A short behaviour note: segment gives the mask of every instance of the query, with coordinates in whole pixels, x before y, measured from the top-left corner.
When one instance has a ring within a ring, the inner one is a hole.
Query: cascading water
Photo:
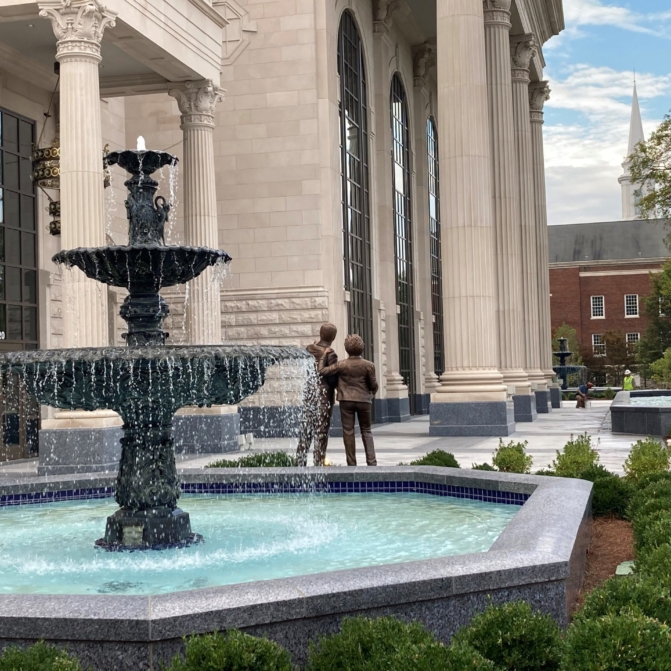
[[[108,518],[104,537],[95,544],[111,550],[177,547],[201,540],[192,532],[188,513],[177,507],[180,490],[175,463],[172,418],[181,407],[236,404],[262,387],[268,367],[282,361],[312,359],[305,351],[296,347],[214,345],[210,346],[165,346],[168,335],[162,327],[170,308],[159,292],[163,288],[187,283],[210,267],[228,263],[232,258],[222,250],[165,245],[164,234],[171,206],[162,196],[154,197],[159,184],[150,176],[165,165],[175,166],[177,158],[165,152],[145,150],[142,142],[137,151],[112,152],[106,156],[107,165],[118,165],[133,176],[124,183],[129,192],[126,205],[129,228],[129,245],[65,250],[54,256],[54,261],[67,267],[76,266],[90,278],[107,285],[127,288],[128,294],[119,312],[128,325],[125,348],[91,348],[14,352],[0,355],[0,369],[21,375],[29,392],[41,403],[62,409],[92,410],[105,409],[117,411],[123,420],[122,454],[115,495],[120,509]],[[317,405],[307,398],[307,409]]]

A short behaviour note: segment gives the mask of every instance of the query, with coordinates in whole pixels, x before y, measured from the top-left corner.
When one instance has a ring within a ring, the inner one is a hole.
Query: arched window
[[[408,112],[405,90],[399,76],[395,74],[392,80],[391,91],[391,105],[393,202],[398,315],[398,326],[400,373],[409,391],[411,412],[413,412],[416,392],[414,342],[414,309],[411,205],[410,150]]]
[[[373,359],[373,332],[370,224],[369,167],[367,103],[366,80],[362,42],[351,12],[345,11],[341,19],[338,42],[338,72],[340,76],[340,123],[343,229],[344,285],[349,294],[348,313],[349,333],[360,333],[366,344],[365,358]]]
[[[428,118],[427,123],[428,182],[430,248],[431,270],[431,286],[434,356],[434,372],[439,376],[443,373],[445,368],[443,313],[442,286],[441,235],[440,205],[439,192],[439,164],[437,131],[433,118]]]

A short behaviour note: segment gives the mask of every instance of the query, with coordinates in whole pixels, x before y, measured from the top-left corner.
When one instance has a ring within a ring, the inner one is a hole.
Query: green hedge
[[[592,445],[590,436],[586,433],[575,438],[571,435],[571,439],[567,442],[562,451],[557,451],[556,457],[551,466],[557,476],[578,478],[581,474],[591,467],[597,464],[599,457],[597,452]]]
[[[425,466],[434,466],[443,467],[460,468],[460,466],[453,454],[450,453],[443,450],[438,449],[428,453],[419,459],[410,462],[410,465]]]
[[[526,474],[530,473],[533,462],[532,457],[525,452],[528,445],[528,441],[520,442],[511,441],[505,444],[502,439],[499,439],[499,445],[494,454],[492,459],[492,463],[495,468],[502,472],[506,472]]]
[[[10,646],[0,653],[0,671],[82,671],[82,668],[77,660],[64,651],[40,642],[28,648],[21,648]]]
[[[207,465],[207,468],[254,468],[293,467],[297,466],[297,461],[295,457],[282,451],[266,452],[244,456],[234,460],[222,459],[214,462]]]
[[[254,637],[232,629],[224,634],[214,633],[187,638],[184,656],[176,656],[166,671],[292,671],[293,667],[289,653],[279,645],[266,639]]]

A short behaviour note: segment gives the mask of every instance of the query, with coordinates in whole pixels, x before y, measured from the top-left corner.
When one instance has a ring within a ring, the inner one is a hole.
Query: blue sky
[[[621,218],[620,187],[617,180],[622,171],[621,164],[626,155],[633,80],[635,72],[646,138],[671,108],[671,0],[563,0],[567,28],[560,36],[552,38],[544,47],[546,64],[545,75],[553,91],[545,109],[545,134],[549,224],[560,224],[616,220]]]

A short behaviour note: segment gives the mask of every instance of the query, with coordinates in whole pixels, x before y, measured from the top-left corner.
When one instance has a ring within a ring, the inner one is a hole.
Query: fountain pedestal
[[[163,508],[141,511],[128,510],[123,508],[107,518],[105,537],[95,542],[97,546],[109,550],[126,550],[146,548],[157,549],[185,546],[193,543],[203,541],[202,536],[192,533],[191,528],[189,514],[178,508],[173,509]]]

